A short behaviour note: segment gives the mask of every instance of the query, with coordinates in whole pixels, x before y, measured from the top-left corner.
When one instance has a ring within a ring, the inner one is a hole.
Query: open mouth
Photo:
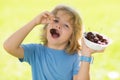
[[[61,36],[60,35],[57,29],[50,29],[50,32],[53,38],[57,38]]]

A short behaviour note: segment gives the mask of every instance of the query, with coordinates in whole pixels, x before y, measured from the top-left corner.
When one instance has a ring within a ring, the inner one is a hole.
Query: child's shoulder
[[[42,44],[34,43],[30,43],[26,44],[22,44],[23,47],[29,47],[34,48],[39,47],[43,47],[43,45]]]

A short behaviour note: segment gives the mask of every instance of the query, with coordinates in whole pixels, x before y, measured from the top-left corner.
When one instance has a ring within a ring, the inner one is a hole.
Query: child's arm
[[[22,42],[29,33],[36,25],[40,24],[44,24],[48,23],[51,18],[51,14],[49,12],[45,12],[39,15],[31,21],[24,26],[14,33],[5,41],[3,45],[6,51],[12,55],[19,58],[23,58],[24,56],[24,51],[22,47],[20,46]]]
[[[81,61],[80,68],[80,69],[77,75],[75,75],[73,80],[90,80],[90,73],[89,75],[90,67],[90,63],[89,62]],[[97,51],[93,50],[87,47],[86,44],[85,45],[83,38],[82,40],[82,51],[81,56],[91,57],[92,54],[96,52],[103,52],[105,50]]]
[[[74,75],[73,80],[90,80],[89,70],[90,68],[90,63],[89,62],[81,61],[80,63],[80,67],[79,71],[77,75]],[[82,52],[82,56],[90,57],[91,56],[83,53]]]

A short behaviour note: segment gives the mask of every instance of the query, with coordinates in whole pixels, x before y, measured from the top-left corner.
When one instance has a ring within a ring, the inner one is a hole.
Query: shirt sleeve
[[[35,44],[24,44],[22,45],[21,45],[24,50],[24,58],[19,58],[20,62],[28,62],[30,65],[32,57],[34,57],[35,51]]]
[[[73,67],[74,67],[73,70],[73,75],[79,74],[78,73],[78,72],[80,68],[80,56],[77,54],[75,58],[75,61]]]

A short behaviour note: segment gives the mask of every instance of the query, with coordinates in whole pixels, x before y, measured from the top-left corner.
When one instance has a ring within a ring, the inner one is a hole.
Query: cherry
[[[107,38],[106,40],[102,35],[101,35],[97,33],[98,34],[93,34],[92,32],[88,32],[85,37],[86,38],[91,41],[95,43],[101,44],[104,45],[108,44]]]

